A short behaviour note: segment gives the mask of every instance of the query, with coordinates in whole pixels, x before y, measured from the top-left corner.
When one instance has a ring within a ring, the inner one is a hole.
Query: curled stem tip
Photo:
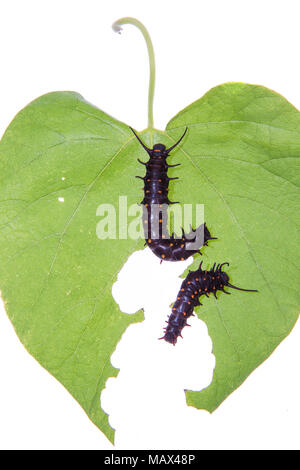
[[[154,124],[153,117],[153,102],[154,98],[155,78],[155,61],[153,45],[149,34],[147,30],[143,24],[138,20],[134,18],[130,17],[123,17],[113,23],[112,30],[120,34],[122,30],[122,25],[126,24],[130,24],[137,27],[142,33],[147,45],[149,60],[150,77],[149,78],[148,104],[148,128],[153,129]]]

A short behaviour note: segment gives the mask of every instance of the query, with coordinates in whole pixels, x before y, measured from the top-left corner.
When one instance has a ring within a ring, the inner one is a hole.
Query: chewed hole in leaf
[[[171,422],[171,415],[178,412],[182,413],[187,412],[183,391],[186,389],[198,391],[208,386],[212,379],[216,359],[212,353],[212,344],[206,325],[196,315],[190,319],[191,328],[186,328],[176,347],[158,339],[161,335],[167,316],[170,312],[170,303],[174,300],[183,279],[179,277],[186,269],[192,260],[180,263],[164,262],[160,265],[160,260],[154,256],[149,247],[132,254],[122,268],[112,289],[112,295],[123,313],[133,313],[137,310],[143,308],[145,318],[143,322],[131,325],[126,330],[111,357],[111,364],[120,371],[117,378],[107,380],[106,389],[102,394],[101,403],[105,412],[109,414],[110,425],[117,430],[127,428],[129,433],[131,428],[141,424],[141,416],[144,417],[144,426],[148,426],[149,418],[147,410],[151,409],[151,420]],[[126,406],[119,406],[126,400]],[[158,410],[153,415],[153,409]]]

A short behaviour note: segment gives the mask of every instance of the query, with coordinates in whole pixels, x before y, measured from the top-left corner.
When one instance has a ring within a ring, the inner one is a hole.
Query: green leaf
[[[183,164],[177,174],[181,178],[175,188],[175,200],[205,203],[205,219],[212,234],[219,238],[204,250],[203,262],[209,267],[215,262],[230,262],[227,271],[233,284],[248,289],[258,289],[260,293],[247,293],[230,290],[232,295],[219,295],[217,302],[212,298],[203,300],[204,305],[197,308],[198,316],[206,322],[212,340],[216,363],[213,380],[208,388],[200,392],[187,392],[187,404],[212,411],[234,390],[241,384],[251,371],[267,358],[278,344],[287,336],[297,319],[299,310],[299,221],[300,113],[281,96],[263,87],[237,83],[229,83],[210,90],[205,96],[188,107],[171,120],[167,127],[168,134],[174,138],[188,125],[189,135],[177,157]]]
[[[116,375],[118,371],[111,366],[110,357],[128,324],[143,319],[142,313],[131,316],[122,314],[111,296],[111,286],[129,254],[143,245],[143,240],[99,240],[96,235],[96,227],[99,220],[95,213],[100,203],[111,203],[117,207],[119,194],[128,196],[128,204],[135,202],[141,193],[135,179],[138,153],[135,155],[136,142],[127,126],[113,119],[86,102],[78,94],[65,92],[48,94],[36,100],[19,113],[7,130],[0,144],[1,199],[0,206],[0,287],[7,312],[21,341],[31,354],[68,389],[81,405],[94,423],[112,440],[114,431],[109,427],[107,416],[100,407],[100,394],[108,377]]]
[[[127,326],[143,319],[142,312],[129,316],[121,312],[111,296],[111,288],[119,271],[130,254],[143,246],[144,240],[96,238],[96,227],[99,219],[96,215],[98,204],[109,203],[118,208],[118,196],[127,196],[129,205],[140,201],[142,192],[135,175],[142,174],[137,158],[144,159],[141,148],[128,127],[84,101],[80,95],[70,92],[57,92],[43,96],[27,106],[11,123],[0,143],[0,288],[7,312],[20,339],[30,353],[70,391],[96,425],[112,440],[113,432],[100,405],[100,394],[108,377],[117,375],[117,370],[111,366],[110,357]],[[172,163],[183,163],[179,168],[170,169],[170,175],[179,176],[181,180],[170,186],[170,199],[188,203],[205,203],[205,219],[212,234],[218,238],[203,250],[203,261],[208,266],[215,262],[230,262],[228,273],[233,284],[250,289],[258,289],[259,293],[232,292],[231,296],[219,295],[218,301],[207,298],[197,312],[208,326],[216,358],[216,367],[212,384],[201,392],[187,392],[188,403],[199,408],[214,409],[263,361],[289,332],[297,319],[298,293],[296,258],[298,251],[296,218],[298,195],[300,140],[300,114],[284,99],[266,88],[236,83],[219,86],[177,115],[163,132],[150,129],[144,132],[142,138],[148,146],[159,141],[168,145],[174,143],[188,125],[188,133],[180,148],[171,155]],[[199,266],[199,256],[193,266]]]

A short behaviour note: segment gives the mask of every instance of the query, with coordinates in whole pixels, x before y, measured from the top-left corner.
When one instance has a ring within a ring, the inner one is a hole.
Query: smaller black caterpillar
[[[229,283],[229,277],[222,269],[223,265],[228,265],[230,263],[214,264],[210,271],[202,270],[202,261],[199,266],[198,270],[194,271],[190,271],[186,278],[183,282],[167,322],[167,326],[165,329],[164,336],[160,338],[174,345],[176,344],[178,336],[181,336],[181,331],[187,324],[187,320],[189,317],[194,315],[193,312],[195,306],[202,305],[199,301],[199,297],[203,295],[208,296],[212,292],[217,299],[216,292],[219,290],[227,294],[231,294],[223,289],[227,286],[235,289],[250,292],[257,292],[257,290],[250,290],[237,287]]]

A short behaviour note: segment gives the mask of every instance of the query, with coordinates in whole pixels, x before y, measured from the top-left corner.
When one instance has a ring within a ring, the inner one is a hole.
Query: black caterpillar
[[[181,164],[169,165],[166,160],[170,152],[181,142],[187,131],[187,127],[179,140],[174,145],[167,149],[164,145],[159,143],[154,145],[153,149],[149,149],[141,140],[132,128],[130,128],[140,143],[147,152],[150,158],[147,162],[138,161],[146,167],[146,174],[144,177],[136,176],[144,181],[144,197],[141,203],[144,207],[143,220],[143,224],[146,243],[157,257],[158,256],[161,260],[172,261],[182,261],[197,253],[201,254],[200,249],[203,245],[207,245],[207,241],[213,239],[205,223],[196,229],[186,233],[182,229],[182,235],[179,239],[173,233],[170,237],[167,227],[167,206],[178,202],[171,202],[168,197],[169,181],[177,179],[168,177],[167,172],[169,167],[175,167]]]
[[[181,331],[187,324],[187,320],[189,317],[194,315],[193,312],[195,306],[202,305],[199,301],[199,297],[203,295],[208,296],[212,292],[217,299],[216,292],[219,290],[227,294],[231,294],[223,289],[227,286],[235,289],[250,292],[257,292],[257,290],[250,290],[237,287],[229,283],[229,276],[222,270],[222,266],[230,263],[214,264],[210,271],[202,271],[202,261],[197,271],[190,271],[186,278],[182,283],[181,287],[167,322],[167,326],[165,329],[164,336],[160,338],[174,345],[176,344],[178,336],[181,336]]]

